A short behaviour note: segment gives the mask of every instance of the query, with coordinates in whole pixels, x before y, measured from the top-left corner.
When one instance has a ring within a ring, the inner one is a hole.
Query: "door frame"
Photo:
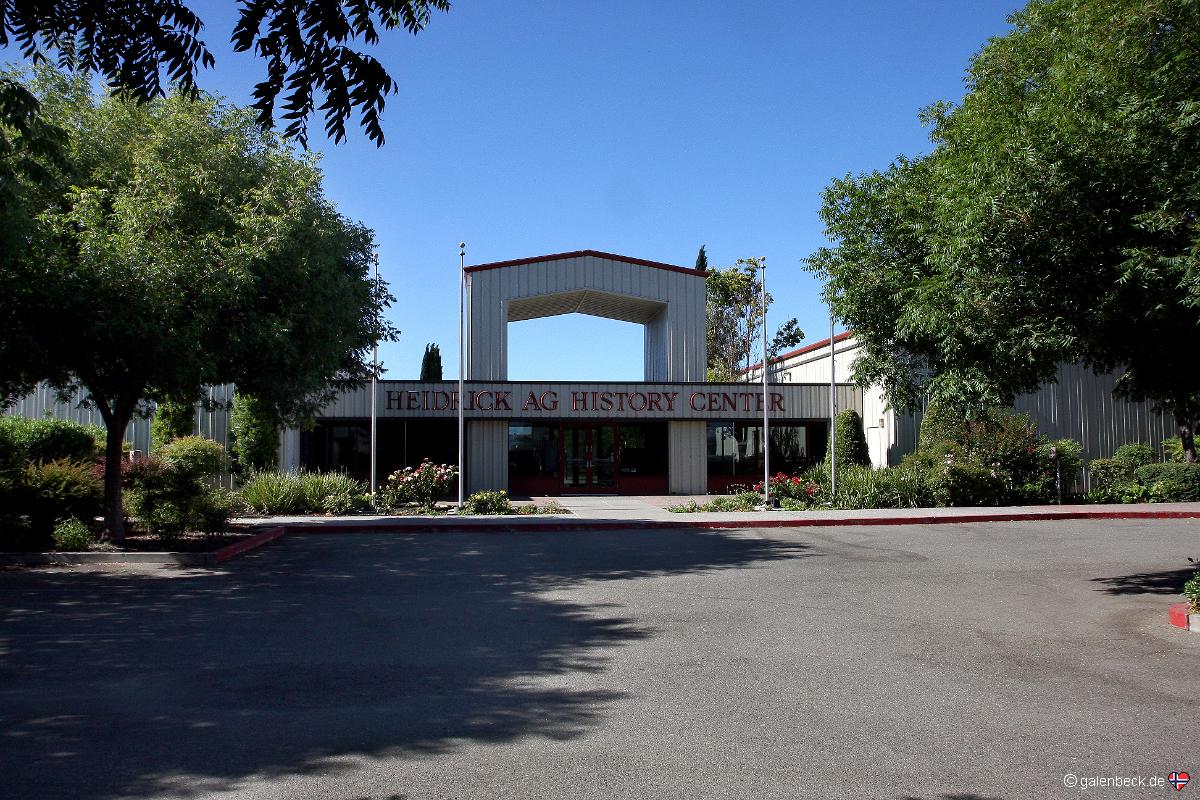
[[[560,470],[559,489],[562,494],[619,494],[620,460],[620,426],[618,422],[596,421],[571,421],[560,423],[559,434],[559,458]],[[585,485],[568,486],[566,482],[568,473],[566,446],[568,427],[586,431],[585,442]],[[595,480],[596,473],[594,452],[597,428],[612,428],[612,485],[602,486],[596,485]]]

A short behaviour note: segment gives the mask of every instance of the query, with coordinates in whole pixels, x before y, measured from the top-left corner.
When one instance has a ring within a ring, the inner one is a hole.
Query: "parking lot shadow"
[[[1103,585],[1102,591],[1114,595],[1137,594],[1159,594],[1172,595],[1182,593],[1184,585],[1197,570],[1195,566],[1181,569],[1136,573],[1122,576],[1093,578],[1092,581]]]
[[[294,536],[219,571],[108,573],[30,570],[0,574],[0,768],[6,796],[100,798],[237,789],[247,778],[306,773],[334,774],[372,757],[428,758],[467,742],[503,742],[522,737],[572,738],[595,727],[624,695],[603,676],[617,648],[656,633],[631,621],[614,602],[574,602],[555,590],[587,584],[743,568],[807,556],[806,546],[731,532],[670,530],[648,532]]]

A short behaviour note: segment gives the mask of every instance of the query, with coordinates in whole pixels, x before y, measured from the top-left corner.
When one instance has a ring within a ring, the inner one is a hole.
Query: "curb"
[[[213,564],[223,563],[238,556],[259,548],[285,535],[287,529],[283,526],[276,526],[253,536],[248,539],[228,545],[211,553],[214,558]]]
[[[1200,519],[1200,509],[1183,511],[1091,511],[934,515],[915,515],[879,517],[799,518],[759,518],[708,520],[701,519],[659,520],[632,519],[623,521],[609,519],[536,522],[532,520],[469,522],[451,518],[415,521],[400,517],[363,522],[291,522],[284,526],[288,534],[395,532],[427,533],[438,532],[476,532],[483,533],[596,531],[601,530],[641,530],[689,528],[718,529],[865,526],[949,524],[979,522],[1005,522],[1095,519]]]
[[[1172,604],[1169,608],[1168,618],[1171,625],[1177,627],[1193,632],[1200,632],[1200,614],[1189,613],[1190,609],[1190,603],[1186,602]]]
[[[211,552],[199,553],[150,552],[60,552],[38,553],[0,553],[0,566],[22,566],[112,564],[128,563],[202,567],[212,567],[263,546],[285,534],[287,528],[278,526]]]

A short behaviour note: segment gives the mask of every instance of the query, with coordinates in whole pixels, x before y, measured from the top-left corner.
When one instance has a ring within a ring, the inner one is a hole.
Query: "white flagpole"
[[[763,435],[762,444],[764,456],[764,505],[769,506],[770,500],[769,435],[768,369],[767,320],[766,264],[765,258],[762,264],[761,293],[762,315],[762,370],[763,412]]]
[[[831,494],[835,499],[837,486],[836,469],[836,423],[837,407],[835,373],[834,317],[831,309],[830,320],[830,337],[829,341],[831,370],[830,375],[830,460],[831,482]]]
[[[370,437],[370,490],[373,501],[375,498],[378,484],[377,475],[377,393],[378,353],[378,334],[376,334],[373,344],[372,353],[371,398]],[[379,259],[377,250],[374,254],[374,284],[376,295],[378,297],[379,281]],[[377,313],[376,317],[377,329],[379,320]]]
[[[458,510],[461,511],[464,503],[464,485],[465,481],[464,464],[464,369],[465,356],[464,325],[465,267],[465,242],[460,242],[460,269],[458,338],[459,352],[457,420],[458,428]]]

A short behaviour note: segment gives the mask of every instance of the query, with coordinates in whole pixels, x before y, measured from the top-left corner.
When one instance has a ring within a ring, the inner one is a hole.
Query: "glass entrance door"
[[[616,424],[563,424],[561,438],[563,449],[563,489],[568,492],[611,491],[616,489],[616,477],[618,472],[619,452]]]

